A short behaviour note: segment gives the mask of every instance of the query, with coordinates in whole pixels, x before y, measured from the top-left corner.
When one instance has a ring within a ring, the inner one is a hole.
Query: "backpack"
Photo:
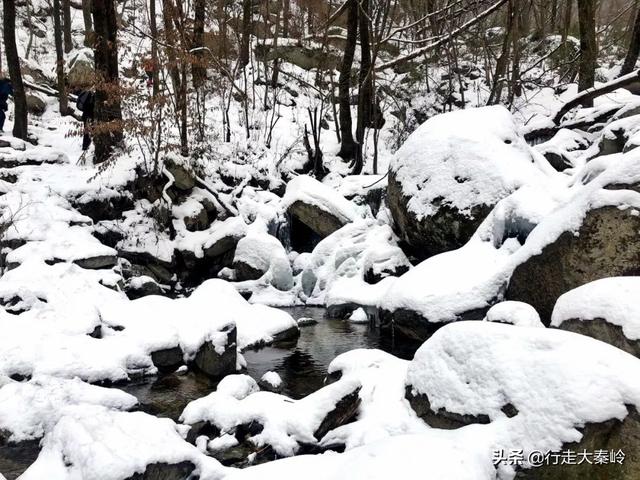
[[[13,89],[10,81],[6,79],[2,79],[1,81],[0,79],[0,97],[8,97],[8,96],[13,94]]]
[[[76,106],[79,110],[83,112],[86,110],[90,109],[90,105],[93,101],[93,92],[86,90],[88,91],[82,91],[78,96],[76,102]]]

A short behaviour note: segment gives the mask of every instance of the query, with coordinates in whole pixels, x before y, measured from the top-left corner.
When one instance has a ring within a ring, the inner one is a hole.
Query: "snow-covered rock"
[[[627,459],[635,458],[622,466],[612,465],[620,478],[632,478],[639,465],[634,452],[640,451],[640,419],[637,408],[640,403],[640,382],[637,375],[640,361],[616,348],[588,337],[554,329],[515,327],[485,322],[461,322],[441,328],[417,352],[407,371],[407,396],[414,409],[433,427],[455,428],[472,423],[491,424],[475,427],[493,442],[495,452],[501,449],[522,449],[524,453],[524,468],[530,468],[529,455],[532,451],[558,451],[568,448],[578,451],[593,444],[608,451],[623,449]],[[554,476],[544,476],[544,465],[536,478],[585,478],[567,474],[575,468],[584,475],[589,470],[585,467],[566,465]]]
[[[577,131],[566,129],[561,129],[549,140],[534,147],[542,154],[543,154],[552,167],[559,171],[563,171],[568,168],[576,166],[578,156],[589,146],[589,142],[585,134],[578,133]]]
[[[489,107],[451,112],[433,117],[420,126],[394,155],[389,168],[388,199],[393,218],[403,240],[411,247],[412,253],[421,259],[462,246],[471,236],[496,203],[523,185],[544,177],[543,170],[550,168],[543,158],[531,149],[520,134],[511,115],[503,106]]]
[[[517,326],[532,327],[544,327],[537,312],[532,306],[522,302],[512,301],[504,301],[493,306],[486,312],[485,321],[509,324]]]
[[[359,323],[366,323],[369,321],[366,312],[363,308],[358,308],[352,312],[348,319],[350,322]]]
[[[551,325],[566,330],[571,331],[592,337],[615,346],[635,356],[640,358],[640,277],[631,276],[606,278],[587,283],[560,296],[555,305],[551,318]]]
[[[289,182],[282,203],[283,207],[287,212],[305,225],[321,238],[328,236],[345,225],[361,217],[354,205],[329,187],[309,176],[300,175]]]
[[[235,250],[233,265],[236,275],[236,280],[257,280],[268,274],[266,281],[277,289],[285,291],[293,288],[293,276],[291,266],[286,251],[280,242],[274,237],[264,232],[250,233],[239,241]]]
[[[271,392],[278,393],[282,390],[283,384],[282,380],[280,376],[277,372],[273,371],[267,371],[261,378],[259,382],[260,389]]]

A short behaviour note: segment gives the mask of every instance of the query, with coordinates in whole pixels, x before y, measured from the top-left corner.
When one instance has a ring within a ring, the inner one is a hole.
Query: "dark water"
[[[297,340],[243,353],[247,363],[247,373],[258,381],[266,371],[276,371],[283,380],[283,393],[293,398],[301,398],[317,390],[323,386],[329,363],[340,354],[357,348],[378,348],[402,358],[410,359],[419,345],[393,345],[387,338],[380,335],[378,329],[367,324],[355,324],[343,319],[325,318],[326,309],[319,307],[292,307],[283,309],[296,318],[313,318],[318,323],[302,327],[300,336]],[[186,405],[193,400],[203,397],[215,390],[217,383],[202,375],[190,371],[184,374],[171,374],[160,377],[151,377],[117,387],[139,398],[142,410],[154,415],[177,420]],[[15,447],[2,446],[0,441],[0,471],[10,480],[17,478],[36,458],[39,448],[35,441]]]
[[[300,337],[295,341],[277,344],[257,350],[247,350],[243,354],[247,363],[247,373],[258,381],[266,371],[276,371],[283,380],[283,393],[293,398],[301,398],[315,391],[323,386],[329,363],[338,355],[351,350],[361,348],[378,348],[403,358],[412,358],[418,345],[407,345],[393,346],[390,341],[380,335],[378,329],[367,324],[355,324],[343,319],[325,318],[326,309],[320,307],[291,307],[283,309],[296,319],[309,318],[316,320],[317,324],[301,327]],[[184,407],[192,400],[203,397],[215,390],[217,384],[203,376],[193,372],[181,375],[173,374],[158,378],[146,378],[120,388],[137,397],[144,411],[158,416],[167,417],[177,420]]]

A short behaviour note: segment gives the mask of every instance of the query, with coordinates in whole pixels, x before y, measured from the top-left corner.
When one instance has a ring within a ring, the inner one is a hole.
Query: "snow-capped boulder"
[[[522,302],[512,301],[504,301],[492,306],[487,312],[485,319],[487,321],[527,327],[544,327],[537,312],[532,306]]]
[[[70,88],[87,88],[93,85],[96,80],[96,76],[94,66],[93,50],[89,48],[83,48],[73,53],[67,62],[66,71],[67,75],[66,75]]]
[[[34,115],[41,116],[45,112],[47,104],[43,98],[42,95],[34,93],[27,93],[26,98],[27,108],[28,112]]]
[[[555,305],[551,318],[551,325],[566,330],[571,331],[592,337],[615,346],[635,356],[640,358],[640,277],[613,277],[594,281],[572,290],[560,296]]]
[[[622,450],[625,456],[623,464],[611,463],[603,466],[603,478],[634,479],[640,467],[640,416],[637,409],[640,404],[640,384],[637,373],[640,361],[616,348],[588,337],[554,329],[522,328],[484,322],[461,322],[441,328],[417,352],[407,371],[407,396],[415,411],[430,425],[442,428],[457,428],[471,423],[492,424],[486,427],[477,426],[476,435],[482,436],[482,431],[491,436],[495,451],[521,449],[524,454],[524,470],[517,478],[591,478],[593,465],[570,465],[545,466],[527,472],[532,466],[528,459],[531,452],[604,449],[608,452]]]
[[[360,217],[355,206],[341,195],[322,183],[309,176],[300,175],[289,182],[282,202],[287,212],[302,223],[322,239],[349,223]]]
[[[280,376],[277,372],[273,371],[268,371],[263,375],[258,383],[262,390],[271,392],[276,393],[281,393],[283,386],[283,382]]]
[[[569,229],[542,248],[540,252],[532,256],[516,267],[511,277],[506,295],[508,299],[522,301],[531,304],[538,312],[543,322],[548,326],[555,302],[562,294],[591,281],[605,277],[633,275],[640,270],[640,244],[639,240],[640,224],[640,217],[637,210],[630,208],[620,208],[614,205],[590,209],[576,232]]]
[[[268,282],[276,288],[285,291],[293,288],[293,274],[287,253],[281,243],[274,237],[264,232],[252,232],[240,240],[236,246],[233,264],[237,280],[256,280],[269,273]]]
[[[543,159],[526,144],[510,114],[503,106],[481,108],[457,111],[435,116],[420,126],[394,155],[389,167],[388,202],[398,232],[416,257],[423,259],[441,252],[455,249],[466,243],[497,202],[528,182],[541,177],[541,169],[535,165],[536,157],[544,163]]]
[[[637,143],[629,141],[640,131],[640,114],[613,121],[604,128],[598,141],[599,155],[607,155],[621,152],[625,152],[637,147]]]

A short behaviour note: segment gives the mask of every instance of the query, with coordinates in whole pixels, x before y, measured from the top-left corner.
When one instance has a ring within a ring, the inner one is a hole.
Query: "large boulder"
[[[283,205],[287,213],[296,219],[317,236],[321,239],[328,236],[345,225],[360,217],[354,205],[329,187],[306,175],[300,175],[289,182],[283,200]],[[294,226],[292,236],[297,235]]]
[[[87,88],[92,86],[95,82],[96,75],[94,66],[93,53],[92,49],[84,48],[74,53],[68,61],[66,70],[68,83],[71,89],[78,88]]]
[[[27,110],[30,113],[37,116],[41,116],[45,112],[46,108],[46,103],[40,94],[28,93],[26,95]]]
[[[551,318],[551,325],[561,329],[571,331],[592,337],[615,346],[635,356],[640,358],[640,277],[612,277],[594,281],[563,294],[556,303]]]
[[[639,360],[613,347],[584,336],[552,329],[519,327],[483,322],[461,322],[443,327],[417,351],[407,370],[407,399],[417,414],[433,427],[454,429],[474,423],[476,438],[490,437],[494,452],[522,451],[523,463],[516,469],[516,479],[636,479],[640,473],[640,417],[637,410],[640,400],[640,384],[637,379]],[[576,452],[589,451],[591,463],[566,462],[550,465],[535,452],[554,452],[561,457],[569,450]],[[605,464],[597,465],[594,456],[603,451],[607,453]],[[624,458],[622,463],[610,459],[621,451]],[[499,468],[509,468],[509,464],[498,464]]]
[[[559,235],[556,240],[543,247],[540,252],[516,267],[511,277],[506,294],[507,299],[523,301],[530,304],[537,310],[544,324],[549,324],[555,302],[562,294],[587,283],[604,277],[638,275],[640,271],[640,243],[637,238],[640,227],[640,217],[631,209],[622,209],[615,206],[603,206],[588,211],[577,232],[569,230]]]
[[[274,237],[265,233],[251,233],[239,241],[236,247],[233,265],[237,280],[257,280],[269,272],[268,282],[279,290],[290,290],[293,286],[293,274],[287,254],[281,243]]]
[[[526,183],[542,178],[542,169],[551,169],[542,157],[531,149],[519,133],[510,113],[505,108],[496,106],[447,113],[431,118],[416,130],[394,156],[389,166],[388,202],[398,233],[413,255],[419,259],[457,248],[466,243],[496,203]]]

